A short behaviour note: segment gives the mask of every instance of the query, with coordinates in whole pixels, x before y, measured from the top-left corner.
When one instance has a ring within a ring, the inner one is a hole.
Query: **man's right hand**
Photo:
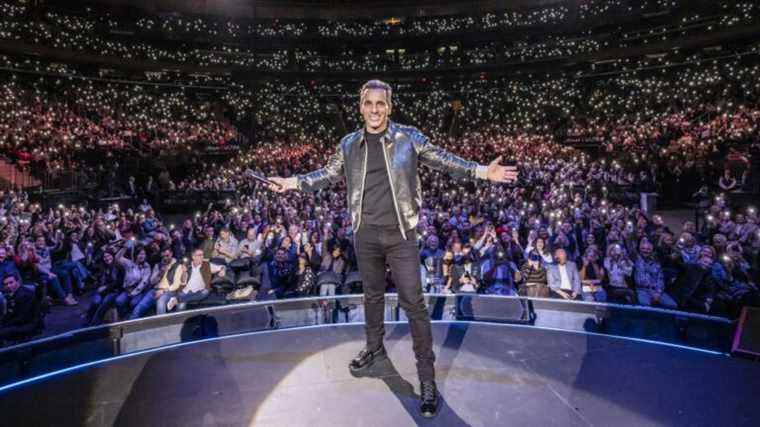
[[[283,193],[289,190],[293,190],[297,189],[297,182],[295,177],[288,178],[276,177],[268,177],[267,179],[278,185],[274,185],[272,184],[268,185],[268,189],[275,192],[279,193]]]

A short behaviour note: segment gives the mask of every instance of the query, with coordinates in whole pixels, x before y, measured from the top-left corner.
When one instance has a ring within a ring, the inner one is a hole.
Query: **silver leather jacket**
[[[422,194],[418,169],[419,162],[457,178],[474,178],[487,179],[487,166],[463,159],[431,143],[428,137],[416,128],[389,121],[386,131],[380,140],[383,144],[386,167],[389,177],[394,204],[402,236],[407,239],[407,231],[417,226],[419,219],[418,215],[422,200]],[[343,137],[336,152],[328,159],[325,166],[317,170],[296,176],[298,190],[306,191],[317,191],[339,181],[344,174],[346,178],[347,197],[354,233],[359,229],[362,216],[361,210],[363,200],[367,161],[367,149],[364,137],[364,129],[360,129]]]

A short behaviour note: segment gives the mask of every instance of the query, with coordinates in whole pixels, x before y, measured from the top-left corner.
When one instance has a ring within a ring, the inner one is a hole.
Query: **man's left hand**
[[[490,181],[509,183],[513,183],[517,181],[518,175],[517,166],[503,166],[499,164],[503,156],[500,155],[488,165],[487,176]]]

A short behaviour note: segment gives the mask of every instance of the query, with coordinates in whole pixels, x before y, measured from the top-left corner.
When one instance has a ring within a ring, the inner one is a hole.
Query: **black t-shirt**
[[[382,133],[375,134],[364,131],[367,154],[366,174],[362,210],[362,223],[370,225],[398,225],[398,221],[393,200],[393,196],[385,161],[381,139]]]

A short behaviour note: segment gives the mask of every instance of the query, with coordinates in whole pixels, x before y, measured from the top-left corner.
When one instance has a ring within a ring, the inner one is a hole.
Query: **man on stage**
[[[392,89],[387,83],[372,79],[362,86],[360,92],[360,110],[365,127],[343,137],[337,150],[322,169],[288,178],[271,177],[270,189],[279,192],[295,189],[303,191],[317,191],[346,177],[348,207],[351,213],[355,251],[364,291],[366,346],[348,365],[353,373],[362,373],[376,362],[388,358],[383,345],[384,323],[385,264],[389,264],[400,302],[409,320],[420,386],[422,416],[431,417],[437,413],[439,400],[435,380],[430,319],[422,293],[416,226],[422,198],[417,168],[419,162],[457,177],[487,179],[496,182],[514,182],[517,178],[516,166],[500,166],[501,155],[487,166],[463,159],[429,142],[428,138],[415,127],[398,124],[389,119],[392,107]]]

